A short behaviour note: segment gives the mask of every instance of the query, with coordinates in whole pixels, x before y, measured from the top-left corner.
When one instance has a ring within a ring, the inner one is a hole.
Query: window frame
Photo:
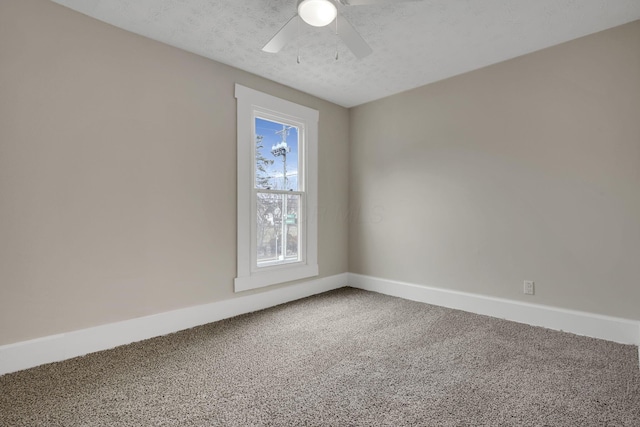
[[[298,133],[297,150],[298,154],[297,169],[298,173],[297,180],[297,190],[262,189],[257,187],[256,165],[252,164],[252,180],[254,184],[252,188],[252,215],[255,219],[257,215],[257,202],[259,193],[278,195],[285,197],[292,195],[299,196],[300,209],[297,227],[300,235],[299,242],[306,242],[306,227],[305,214],[307,201],[306,180],[306,125],[293,117],[282,114],[274,117],[273,112],[254,105],[252,123],[253,127],[253,139],[256,140],[258,135],[255,128],[257,118],[282,124],[296,126]],[[306,248],[304,244],[298,244],[298,261],[268,261],[260,263],[257,257],[257,238],[251,238],[251,266],[252,272],[262,271],[266,269],[283,265],[296,264],[300,265],[306,258]],[[257,221],[251,221],[252,235],[257,237]],[[256,157],[256,142],[252,146],[252,162]],[[283,216],[280,221],[285,221]],[[282,215],[287,214],[283,211]]]
[[[237,276],[234,281],[234,292],[240,292],[318,275],[319,270],[317,262],[317,185],[318,178],[317,153],[319,111],[236,84],[235,89],[235,97],[237,101]],[[256,180],[255,173],[255,117],[299,125],[298,150],[303,149],[298,161],[303,163],[302,172],[303,191],[290,192],[294,194],[304,194],[301,198],[302,209],[298,224],[298,232],[302,233],[301,244],[299,249],[301,261],[277,263],[273,265],[258,267],[257,262],[257,193],[261,191],[255,187]]]

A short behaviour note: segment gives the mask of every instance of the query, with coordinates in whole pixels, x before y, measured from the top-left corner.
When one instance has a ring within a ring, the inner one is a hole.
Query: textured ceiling
[[[427,0],[397,3],[391,0],[386,5],[341,7],[340,12],[348,18],[373,49],[373,53],[361,60],[356,59],[343,43],[337,41],[330,28],[315,28],[303,24],[299,39],[288,45],[278,54],[265,53],[260,50],[296,11],[296,0],[52,0],[80,12],[116,26],[250,72],[347,107],[354,106],[609,28],[640,19],[640,0]],[[295,60],[300,49],[301,63]],[[340,59],[335,60],[336,46]]]

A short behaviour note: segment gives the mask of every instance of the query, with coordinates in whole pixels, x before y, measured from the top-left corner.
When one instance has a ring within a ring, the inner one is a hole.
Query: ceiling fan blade
[[[337,18],[337,31],[338,35],[357,58],[361,59],[373,52],[371,48],[355,29],[349,21],[342,15],[338,13]]]
[[[276,53],[280,51],[287,43],[296,38],[298,30],[299,16],[296,14],[282,27],[262,49],[263,51],[271,53]]]
[[[386,5],[403,2],[417,1],[421,0],[338,0],[342,5],[347,6],[375,5]]]

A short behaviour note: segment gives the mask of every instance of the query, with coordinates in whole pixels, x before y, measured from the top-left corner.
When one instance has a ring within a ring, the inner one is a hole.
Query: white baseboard
[[[579,335],[602,339],[625,344],[640,345],[640,321],[619,318],[529,303],[431,287],[350,273],[348,283],[352,287],[421,302],[509,320],[536,326],[573,333]]]
[[[348,272],[251,295],[243,296],[221,301],[133,319],[11,344],[0,346],[0,375],[25,369],[48,363],[59,361],[171,333],[266,308],[346,286],[348,278]]]
[[[0,375],[71,358],[159,336],[274,306],[320,293],[347,286],[426,303],[505,319],[518,322],[626,344],[640,345],[640,321],[631,320],[571,310],[413,284],[350,273],[343,273],[264,292],[129,320],[99,326],[7,345],[0,346]]]

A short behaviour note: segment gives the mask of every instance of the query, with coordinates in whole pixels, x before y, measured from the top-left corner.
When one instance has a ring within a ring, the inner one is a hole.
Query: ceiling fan
[[[271,53],[277,53],[289,42],[297,37],[301,21],[315,27],[324,27],[335,21],[336,33],[359,60],[372,52],[371,48],[346,18],[338,12],[338,7],[396,3],[415,0],[297,0],[297,12],[271,39],[261,50]]]

